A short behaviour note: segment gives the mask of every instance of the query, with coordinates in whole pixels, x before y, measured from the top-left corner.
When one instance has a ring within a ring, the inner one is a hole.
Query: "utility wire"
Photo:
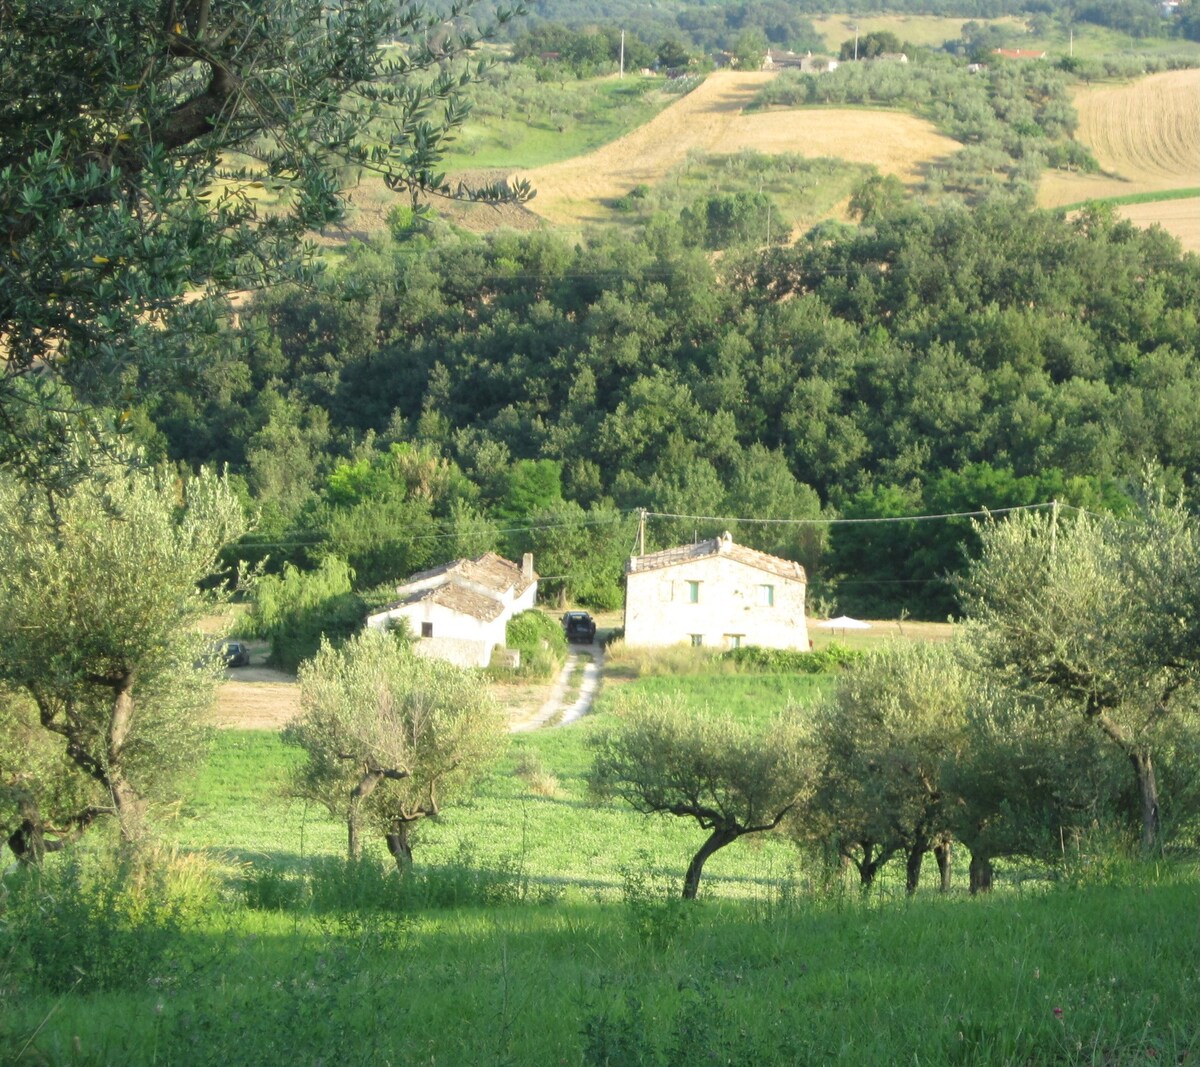
[[[693,515],[647,512],[647,516],[675,520],[747,524],[819,525],[831,526],[836,525],[881,523],[905,523],[963,518],[986,517],[1014,512],[1051,509],[1055,506],[1053,502],[962,512],[917,515],[852,518],[781,519],[771,518],[752,518]]]
[[[907,523],[996,516],[1015,512],[1054,509],[1054,502],[950,513],[854,518],[815,518],[805,519],[694,515],[645,511],[646,517],[683,521],[762,525],[825,526],[865,524]],[[637,516],[640,509],[617,509],[608,515],[593,517],[586,516],[561,522],[547,522],[481,531],[503,535],[556,529],[614,525]],[[302,547],[324,543],[325,538],[318,535],[305,539],[273,540],[256,539],[252,535],[239,543],[247,547]],[[459,532],[459,527],[443,522],[434,524],[434,532],[414,536],[410,540],[414,542],[442,541]],[[1098,518],[1103,516],[1084,509],[1060,503],[1058,508]]]

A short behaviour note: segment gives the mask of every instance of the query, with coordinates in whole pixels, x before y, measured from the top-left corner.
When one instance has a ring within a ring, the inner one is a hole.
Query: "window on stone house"
[[[421,622],[421,638],[433,638],[433,626],[432,622]]]
[[[760,605],[769,607],[774,606],[774,586],[769,584],[763,584],[758,587],[759,593],[758,601]]]
[[[688,597],[690,603],[698,603],[700,599],[700,587],[701,583],[698,581],[688,581]]]

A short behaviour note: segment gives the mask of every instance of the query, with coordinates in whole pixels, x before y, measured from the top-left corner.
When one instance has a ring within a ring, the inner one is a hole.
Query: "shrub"
[[[411,871],[401,877],[393,865],[376,859],[350,860],[330,857],[316,861],[310,869],[308,898],[314,911],[329,914],[376,912],[406,913],[423,909],[449,909],[467,906],[491,906],[518,902],[526,898],[526,881],[516,860],[502,860],[494,867],[480,867],[471,845],[463,842],[453,860],[443,866]]]
[[[30,988],[50,993],[107,991],[173,985],[184,967],[201,965],[196,948],[182,937],[216,907],[219,882],[209,861],[202,856],[149,847],[133,853],[120,854],[107,850],[75,853],[54,868],[22,870],[10,885],[6,938],[15,979]]]
[[[797,673],[818,674],[836,670],[858,661],[864,655],[861,651],[849,649],[836,643],[832,643],[820,651],[804,651],[788,649],[775,649],[749,646],[728,650],[720,655],[721,660],[735,664],[739,670],[773,673]]]
[[[660,952],[665,951],[681,937],[694,922],[697,913],[692,901],[682,898],[674,881],[661,873],[650,869],[651,857],[646,853],[640,853],[637,864],[621,868],[622,892],[628,925],[641,944]]]
[[[523,780],[534,795],[552,798],[558,795],[560,787],[559,779],[554,774],[547,771],[538,754],[530,750],[524,750],[518,758],[514,771],[515,776]]]
[[[561,624],[538,610],[527,610],[512,618],[507,625],[506,642],[509,648],[520,650],[521,664],[518,672],[522,677],[545,678],[555,673],[566,659],[567,643]]]
[[[254,910],[273,911],[284,911],[293,910],[307,897],[307,886],[303,877],[278,864],[268,864],[263,866],[248,865],[240,884],[241,895],[247,907]]]

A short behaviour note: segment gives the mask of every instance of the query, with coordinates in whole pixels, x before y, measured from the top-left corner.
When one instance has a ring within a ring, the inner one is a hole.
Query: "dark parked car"
[[[248,666],[250,662],[250,652],[248,646],[239,641],[228,640],[221,643],[219,651],[227,667],[235,667]]]
[[[593,618],[587,612],[568,612],[562,616],[562,622],[567,640],[572,643],[591,643],[595,640],[596,624]]]

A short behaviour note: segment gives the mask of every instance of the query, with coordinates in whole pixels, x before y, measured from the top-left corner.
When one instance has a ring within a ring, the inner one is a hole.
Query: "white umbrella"
[[[843,615],[838,617],[821,622],[817,624],[820,628],[833,629],[867,629],[872,627],[869,623]]]

